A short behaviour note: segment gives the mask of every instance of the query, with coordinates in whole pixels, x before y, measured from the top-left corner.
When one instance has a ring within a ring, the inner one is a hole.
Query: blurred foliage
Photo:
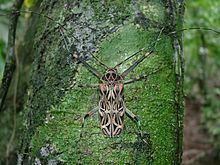
[[[210,31],[198,31],[187,31],[184,33],[185,59],[186,72],[185,73],[185,88],[186,94],[189,99],[194,99],[202,104],[202,111],[203,121],[214,144],[220,150],[220,71],[220,50],[219,45],[220,39],[220,35]],[[192,1],[188,0],[186,3],[185,23],[185,27],[207,27],[212,28],[216,30],[220,29],[220,7],[220,0],[211,0],[213,1],[202,0]],[[204,53],[203,55],[205,61],[202,62],[199,53]],[[206,90],[206,97],[202,91],[202,90]],[[203,43],[201,38],[202,34],[204,38]],[[205,72],[205,80],[203,75]],[[203,86],[200,84],[203,83]],[[201,44],[206,43],[203,45]]]
[[[5,58],[6,50],[6,46],[8,34],[8,18],[9,17],[5,16],[6,17],[0,16],[1,20],[0,18],[0,80],[1,80],[4,68]],[[12,5],[14,1],[15,0],[0,0],[0,9],[8,10],[10,11]],[[25,0],[23,5],[23,9],[28,9],[32,7],[35,1],[36,0]],[[24,19],[19,19],[19,23],[17,31],[18,35],[23,32],[23,28],[21,27],[20,26],[20,22],[24,22]],[[27,13],[22,13],[22,16],[20,18],[23,16],[27,17],[26,16]],[[3,14],[7,14],[9,13],[5,13]],[[29,17],[29,14],[28,15]]]
[[[27,8],[31,8],[33,5],[35,0],[25,0],[24,3],[24,7]]]
[[[0,0],[0,4],[4,4],[12,1],[13,0]]]
[[[6,52],[6,46],[8,34],[8,17],[6,16],[0,16],[0,81],[2,78],[4,68]],[[13,0],[0,0],[0,9],[10,9],[11,5],[12,7],[13,1]],[[1,14],[6,14],[2,12],[1,12]]]
[[[19,114],[14,115],[13,106],[12,99],[14,96],[14,91],[15,83],[12,83],[11,89],[8,94],[8,99],[5,104],[7,109],[7,110],[1,113],[0,116],[0,164],[6,164],[2,162],[4,162],[8,156],[11,157],[14,155],[16,155],[15,151],[19,144],[18,140],[20,135],[20,132],[18,131],[23,123],[22,118],[22,113],[17,113]],[[4,68],[5,60],[8,35],[8,28],[9,20],[7,16],[0,16],[0,78],[1,80]],[[24,32],[27,27],[27,21],[29,14],[22,13],[20,17],[19,18],[16,35],[16,48],[20,48],[19,47],[18,45],[22,43]],[[14,0],[0,0],[0,9],[6,10],[10,11],[11,7],[13,4]],[[34,2],[34,0],[25,0],[23,7],[24,10],[28,9],[26,8],[31,8]],[[17,97],[17,108],[19,105],[20,98],[18,97]],[[9,14],[9,12],[4,12],[0,12],[2,14]],[[14,129],[16,132],[15,137],[13,134]],[[17,90],[21,90],[20,88]],[[15,50],[18,51],[20,50]],[[21,76],[24,77],[26,76]]]
[[[6,49],[5,51],[6,47],[5,45],[6,45],[4,41],[0,38],[0,80],[2,78],[2,74],[4,69],[5,58],[6,54]]]

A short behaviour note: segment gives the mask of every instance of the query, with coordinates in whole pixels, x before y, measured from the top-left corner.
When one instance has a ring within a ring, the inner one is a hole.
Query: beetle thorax
[[[101,81],[103,81],[105,83],[110,84],[114,84],[114,83],[119,81],[122,80],[122,77],[118,74],[116,69],[108,69],[104,75],[102,76]]]

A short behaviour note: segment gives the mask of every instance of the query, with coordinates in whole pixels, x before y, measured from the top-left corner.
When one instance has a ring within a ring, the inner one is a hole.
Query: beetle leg
[[[83,128],[85,123],[85,120],[90,117],[94,115],[93,114],[97,112],[99,107],[98,106],[96,107],[90,111],[88,112],[87,113],[83,118],[83,120],[81,128]],[[82,131],[80,134],[80,137],[82,137]]]
[[[138,75],[138,76],[131,78],[133,79],[127,80],[124,82],[124,85],[129,84],[134,82],[139,81],[143,79],[145,79],[150,75]]]
[[[83,118],[82,129],[84,126],[85,120],[90,117],[96,112],[97,112],[99,107],[98,106],[96,107],[90,111],[88,112],[87,113]]]
[[[167,66],[163,67],[152,72],[148,74],[144,75],[139,75],[135,77],[132,78],[132,79],[124,81],[124,85],[133,83],[134,82],[139,81],[143,79],[147,79],[148,77],[149,76],[154,74],[160,71],[164,68]]]
[[[137,124],[138,128],[139,131],[138,136],[140,136],[142,140],[146,143],[148,142],[144,139],[144,135],[147,133],[143,133],[141,129],[141,126],[140,121],[136,115],[132,112],[130,111],[126,108],[125,111],[126,115],[134,122]]]
[[[137,125],[140,130],[140,121],[136,115],[132,112],[130,111],[126,108],[125,111],[126,115],[134,122],[136,123],[134,124],[138,124]]]

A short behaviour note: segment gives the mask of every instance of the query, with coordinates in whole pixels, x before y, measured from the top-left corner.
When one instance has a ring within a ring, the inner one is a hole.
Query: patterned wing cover
[[[124,125],[124,120],[125,108],[124,103],[123,88],[123,84],[121,83],[117,83],[119,84],[100,84],[100,93],[99,110],[99,114],[101,129],[104,135],[111,137],[117,136],[118,135],[122,132]]]

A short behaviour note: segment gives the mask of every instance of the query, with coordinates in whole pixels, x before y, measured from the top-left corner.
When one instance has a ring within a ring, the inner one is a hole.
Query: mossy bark
[[[183,99],[182,87],[183,76],[181,39],[179,35],[170,36],[169,33],[182,25],[182,2],[164,1],[131,1],[127,0],[101,1],[73,1],[54,0],[50,1],[43,1],[40,8],[41,13],[51,17],[60,24],[42,17],[38,18],[37,32],[34,39],[35,43],[34,60],[31,79],[25,109],[26,114],[25,131],[21,144],[19,160],[25,163],[45,163],[83,164],[177,164],[181,162]],[[160,32],[164,29],[153,54],[134,69],[129,76],[150,75],[145,79],[125,86],[125,103],[127,108],[138,116],[141,122],[141,128],[144,133],[140,137],[137,127],[129,118],[125,118],[125,129],[120,136],[113,138],[107,138],[103,136],[99,127],[99,122],[96,114],[91,118],[87,120],[83,129],[81,128],[83,115],[98,105],[98,93],[96,89],[78,87],[79,84],[96,84],[100,81],[84,67],[73,58],[66,48],[60,30],[65,32],[71,52],[75,51],[81,56],[87,58],[87,62],[104,74],[106,70],[90,55],[93,54],[111,68],[131,54],[143,48],[147,48],[130,60],[124,63],[117,69],[120,74],[137,59],[149,50]],[[65,31],[60,25],[65,26]],[[68,86],[74,86],[70,90]]]

